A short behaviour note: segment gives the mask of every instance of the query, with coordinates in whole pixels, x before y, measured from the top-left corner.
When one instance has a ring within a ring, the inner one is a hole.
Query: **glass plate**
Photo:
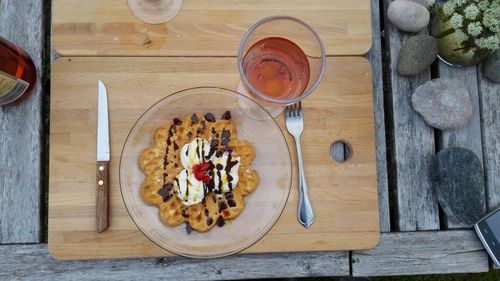
[[[166,250],[180,255],[199,258],[210,258],[226,256],[243,250],[255,243],[269,231],[281,215],[287,201],[290,189],[292,170],[290,153],[282,132],[275,120],[259,105],[247,97],[227,89],[212,87],[201,87],[183,90],[170,95],[160,100],[143,113],[132,128],[124,144],[120,164],[120,186],[125,205],[132,219],[140,230],[154,243]],[[145,177],[138,164],[138,159],[142,151],[154,145],[153,135],[157,128],[172,121],[174,117],[182,118],[186,115],[195,113],[204,114],[210,111],[218,120],[226,110],[230,110],[240,140],[249,140],[257,152],[252,165],[260,177],[260,184],[253,193],[245,197],[245,207],[236,219],[229,221],[222,227],[215,226],[209,231],[205,233],[192,232],[188,235],[184,223],[176,227],[165,226],[160,220],[157,206],[147,206],[143,201],[139,189]]]

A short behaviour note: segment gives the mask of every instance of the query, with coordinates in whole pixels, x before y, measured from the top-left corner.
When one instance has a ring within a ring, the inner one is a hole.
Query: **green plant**
[[[461,50],[465,53],[472,48],[476,48],[488,53],[500,47],[500,0],[450,0],[441,6],[435,6],[431,8],[432,12],[443,18],[450,23],[450,28],[438,34],[434,35],[438,39],[454,33],[462,45],[461,48],[456,49],[456,51]]]

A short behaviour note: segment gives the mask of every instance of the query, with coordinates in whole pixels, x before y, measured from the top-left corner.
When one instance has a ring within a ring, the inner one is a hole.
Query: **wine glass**
[[[318,35],[309,25],[298,19],[287,16],[272,16],[261,20],[254,24],[244,35],[239,47],[237,59],[241,80],[238,86],[238,92],[248,96],[266,108],[274,117],[280,114],[286,105],[300,101],[312,93],[319,84],[325,71],[326,63],[325,51],[321,40]]]
[[[157,24],[164,23],[170,20],[176,16],[180,10],[183,4],[183,0],[128,0],[128,4],[130,9],[135,16],[142,21],[148,23],[153,24]]]

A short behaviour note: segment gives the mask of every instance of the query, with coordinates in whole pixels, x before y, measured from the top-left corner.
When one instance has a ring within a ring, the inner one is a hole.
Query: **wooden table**
[[[49,279],[73,279],[99,276],[108,280],[137,280],[146,278],[185,278],[184,272],[189,272],[192,279],[228,279],[317,276],[365,276],[489,271],[489,262],[486,253],[472,230],[447,219],[439,208],[428,177],[429,161],[436,151],[446,147],[459,146],[471,149],[483,162],[487,191],[487,208],[492,209],[500,205],[500,125],[498,121],[500,102],[500,85],[492,83],[484,77],[479,67],[453,68],[438,62],[421,75],[411,78],[401,77],[394,71],[398,52],[402,42],[410,36],[398,31],[387,21],[376,0],[372,0],[373,45],[367,56],[373,64],[374,96],[377,138],[378,180],[380,209],[381,243],[372,250],[348,252],[324,252],[284,254],[245,254],[217,260],[199,261],[179,257],[79,262],[58,262],[48,255],[46,242],[48,143],[49,92],[51,55],[50,50],[50,0],[0,0],[0,36],[6,37],[28,51],[37,65],[39,81],[33,95],[19,106],[0,108],[0,227],[0,279],[32,278]],[[466,128],[450,132],[442,132],[431,128],[410,108],[410,93],[421,83],[436,77],[457,77],[466,81],[473,105],[473,119]],[[385,11],[391,0],[385,0],[381,7]]]

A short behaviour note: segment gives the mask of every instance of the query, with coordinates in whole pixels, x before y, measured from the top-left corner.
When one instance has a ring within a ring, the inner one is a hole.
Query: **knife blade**
[[[97,167],[96,171],[97,176],[96,183],[97,188],[96,205],[96,232],[103,232],[109,225],[108,219],[109,201],[109,170],[110,152],[109,131],[108,108],[107,90],[103,82],[99,79],[98,84],[97,127]]]

